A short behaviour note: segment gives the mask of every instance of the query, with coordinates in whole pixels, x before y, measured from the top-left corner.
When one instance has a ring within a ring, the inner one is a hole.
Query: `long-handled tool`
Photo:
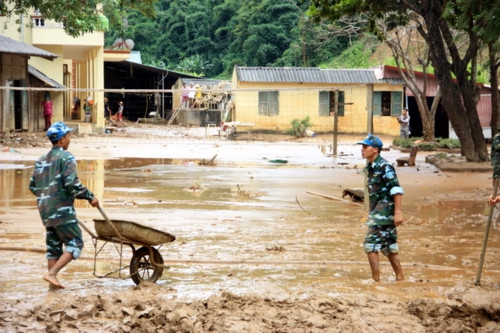
[[[490,210],[488,219],[485,232],[482,251],[479,265],[478,272],[476,280],[475,285],[479,286],[481,277],[483,264],[484,262],[487,245],[492,218],[495,206],[493,205],[494,206],[490,206]],[[493,198],[497,197],[497,192],[499,181],[498,179],[495,179],[494,183]]]
[[[312,192],[310,191],[306,191],[306,193],[318,196],[320,196],[324,198],[340,202],[350,204],[361,206],[365,206],[363,204],[346,200],[339,198],[319,193]]]

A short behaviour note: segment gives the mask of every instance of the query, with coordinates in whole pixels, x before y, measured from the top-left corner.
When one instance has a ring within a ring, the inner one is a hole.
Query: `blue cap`
[[[56,122],[50,127],[46,133],[46,134],[50,141],[54,143],[58,141],[68,133],[74,130],[74,129],[68,127],[62,122]]]
[[[371,134],[369,134],[364,140],[357,143],[357,144],[361,145],[365,145],[380,148],[378,149],[382,149],[383,145],[382,141],[377,137]]]

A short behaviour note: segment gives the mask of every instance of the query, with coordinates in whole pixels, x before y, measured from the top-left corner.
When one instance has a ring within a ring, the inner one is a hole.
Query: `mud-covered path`
[[[343,188],[363,187],[363,163],[356,137],[342,138],[339,157],[326,156],[322,147],[329,144],[328,140],[269,142],[225,141],[218,138],[205,138],[190,132],[181,138],[130,129],[130,133],[118,136],[74,138],[69,150],[79,159],[80,177],[99,197],[109,218],[138,222],[174,234],[177,239],[159,249],[168,266],[156,285],[146,284],[136,287],[125,271],[123,280],[115,276],[100,279],[93,275],[95,258],[97,275],[114,270],[119,263],[119,252],[110,243],[96,257],[91,237],[84,232],[86,244],[83,257],[69,265],[59,276],[68,289],[50,293],[41,276],[46,264],[43,252],[44,232],[32,197],[27,188],[32,160],[49,148],[19,148],[18,158],[4,158],[5,167],[0,171],[4,189],[0,209],[0,262],[2,269],[0,292],[4,301],[0,314],[0,331],[50,331],[253,332],[371,332],[382,330],[404,332],[459,332],[468,331],[493,332],[498,330],[500,263],[497,258],[500,251],[499,225],[494,217],[480,287],[475,284],[487,216],[486,198],[492,191],[490,175],[483,173],[445,173],[424,162],[424,154],[418,154],[416,168],[403,167],[396,169],[405,191],[403,212],[408,222],[399,229],[401,257],[407,281],[395,284],[390,265],[382,258],[382,283],[373,285],[361,245],[364,234],[364,207],[346,201],[330,200],[312,193],[341,198]],[[79,218],[91,229],[95,218],[102,218],[97,210],[82,202],[77,206]],[[391,161],[403,154],[391,149],[382,154]],[[216,154],[214,166],[199,165],[200,159],[211,159]],[[132,254],[126,249],[121,253],[126,266]]]

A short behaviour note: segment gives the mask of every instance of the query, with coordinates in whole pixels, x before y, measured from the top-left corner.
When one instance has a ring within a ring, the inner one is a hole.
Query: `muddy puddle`
[[[253,292],[269,295],[329,293],[333,295],[367,293],[382,291],[399,299],[425,295],[432,296],[436,287],[450,287],[460,283],[473,284],[477,273],[488,210],[485,206],[488,191],[478,187],[478,181],[490,185],[486,176],[468,175],[442,175],[427,165],[417,176],[414,169],[404,168],[397,171],[405,191],[404,212],[407,223],[399,229],[401,257],[407,281],[395,285],[391,266],[382,258],[382,285],[373,285],[370,281],[370,271],[361,245],[364,237],[364,207],[342,197],[342,189],[363,187],[363,176],[358,165],[305,166],[265,161],[254,163],[226,162],[208,166],[199,164],[199,160],[159,158],[121,158],[78,161],[80,179],[100,198],[102,206],[110,219],[133,221],[176,235],[176,240],[158,249],[168,267],[157,284],[178,297],[204,298],[223,290],[239,294]],[[40,276],[46,265],[43,253],[44,235],[28,185],[32,163],[14,162],[15,167],[0,170],[2,193],[0,212],[0,246],[23,248],[27,251],[2,251],[1,297],[13,299],[47,288]],[[114,291],[133,286],[127,267],[132,256],[131,250],[112,243],[94,245],[91,237],[84,231],[86,245],[81,259],[69,265],[61,275],[68,289],[78,293],[92,292],[90,286],[97,286]],[[500,246],[499,227],[495,216],[490,235],[482,280],[483,284],[495,286],[500,282]],[[84,202],[77,202],[78,217],[93,231],[93,219],[102,219],[98,211]],[[119,279],[116,273],[100,279],[92,274],[105,275],[120,268],[120,256],[124,268]],[[336,198],[332,201],[316,194],[323,194]],[[405,294],[396,291],[402,288],[412,290]]]

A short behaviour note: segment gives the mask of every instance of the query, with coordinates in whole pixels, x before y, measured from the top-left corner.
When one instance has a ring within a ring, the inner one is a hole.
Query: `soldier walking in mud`
[[[74,199],[86,199],[94,207],[98,206],[98,199],[80,181],[77,175],[77,168],[76,161],[73,155],[67,151],[70,141],[70,129],[62,122],[57,122],[50,127],[46,134],[53,146],[49,152],[37,160],[29,185],[30,191],[36,196],[38,209],[46,231],[46,257],[48,261],[48,271],[43,275],[43,279],[50,283],[50,288],[65,288],[57,279],[58,272],[70,262],[80,256],[83,246],[82,232],[79,226],[74,206]]]
[[[368,230],[364,242],[364,249],[367,254],[373,278],[376,282],[380,282],[379,257],[379,251],[388,258],[395,273],[397,282],[404,280],[404,276],[398,255],[399,251],[397,241],[397,232],[396,227],[402,225],[403,221],[403,217],[401,209],[402,203],[403,189],[400,185],[397,176],[393,167],[389,162],[380,156],[380,152],[383,146],[382,141],[377,137],[370,134],[363,141],[356,143],[362,146],[362,157],[368,160],[367,170],[367,183],[369,195],[369,214],[366,223]]]

